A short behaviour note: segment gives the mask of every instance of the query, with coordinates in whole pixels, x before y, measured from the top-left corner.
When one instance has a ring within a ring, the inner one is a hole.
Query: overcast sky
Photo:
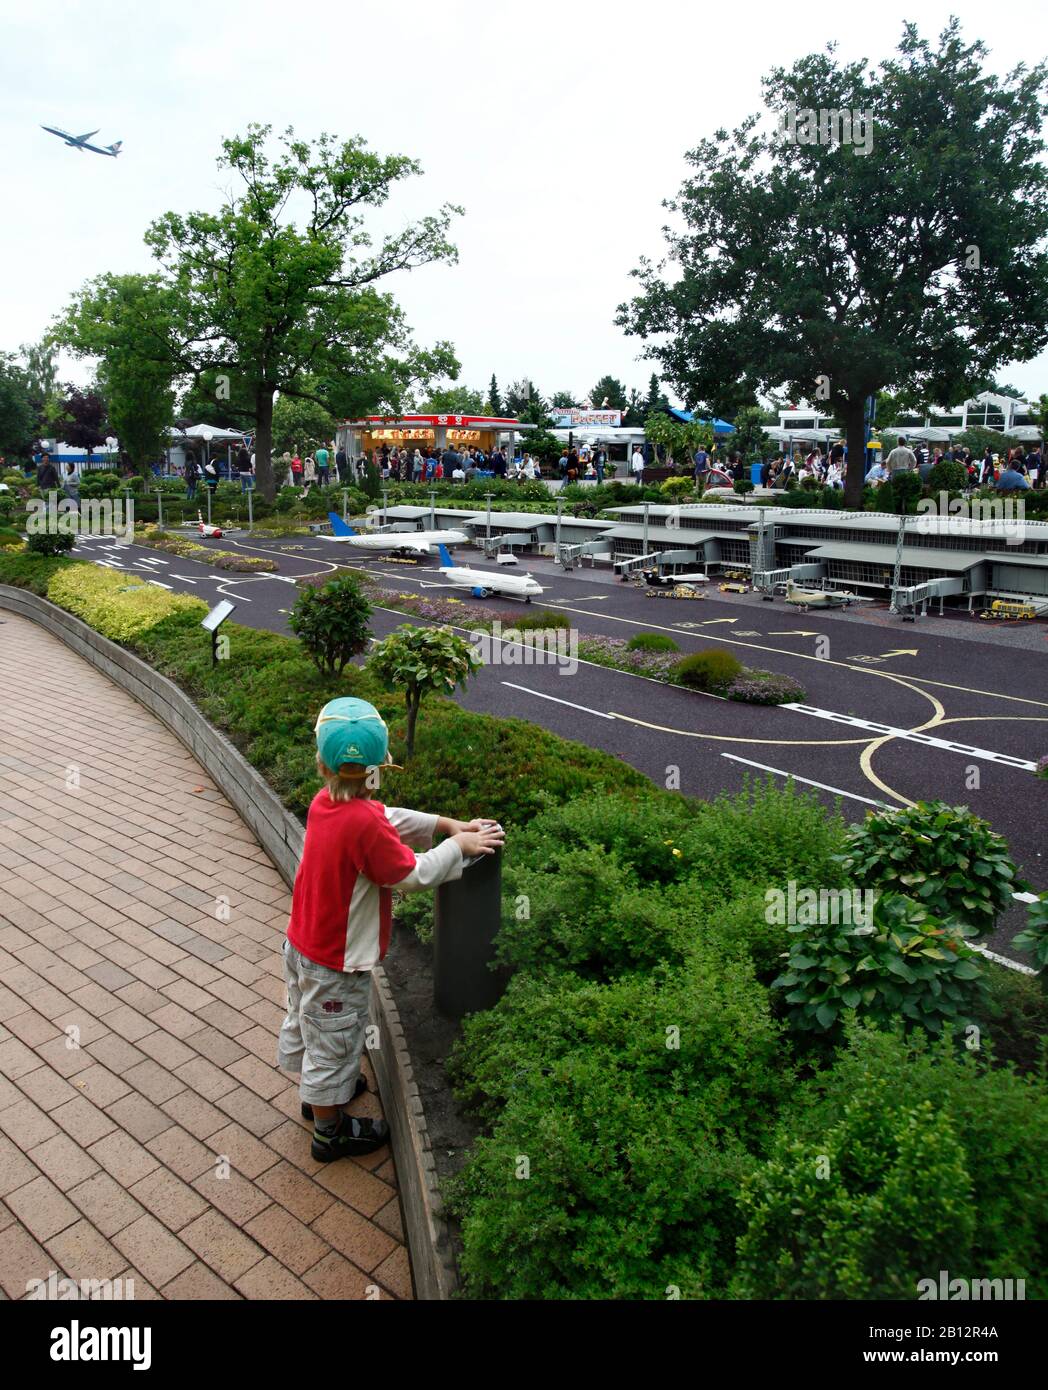
[[[934,39],[951,13],[960,14],[967,38],[983,37],[1001,73],[1021,60],[1035,64],[1048,52],[1048,11],[1040,3],[912,0],[863,5],[734,3],[712,6],[688,0],[534,0],[521,7],[476,0],[318,1],[179,0],[173,5],[116,0],[64,4],[0,0],[0,138],[4,174],[0,205],[0,349],[38,338],[73,291],[98,272],[150,269],[141,233],[163,211],[215,207],[223,184],[214,164],[221,140],[255,120],[300,133],[360,134],[380,153],[406,153],[420,160],[425,176],[400,187],[389,207],[399,222],[450,200],[466,208],[454,229],[460,264],[427,268],[389,281],[422,344],[449,337],[462,363],[461,381],[485,388],[493,370],[502,385],[528,374],[545,394],[564,389],[583,397],[605,371],[643,387],[652,368],[612,322],[639,256],[661,252],[662,200],[676,191],[685,173],[683,154],[703,137],[761,107],[760,76],[836,38],[843,60],[892,52],[907,17]],[[98,143],[125,142],[119,160],[74,151],[39,129],[41,122],[79,133],[99,127]],[[1034,395],[1048,388],[1048,353],[1002,370],[999,377]]]

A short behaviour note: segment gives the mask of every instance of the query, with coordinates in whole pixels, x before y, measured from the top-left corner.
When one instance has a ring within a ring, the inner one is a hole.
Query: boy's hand
[[[438,821],[437,829],[442,833],[451,836],[465,832],[480,832],[486,827],[497,823],[488,819],[478,818],[468,822],[463,822],[452,818],[440,817]]]
[[[452,837],[459,846],[464,858],[493,854],[497,848],[501,848],[504,843],[504,831],[495,822],[474,822],[482,828],[476,830],[464,829],[458,832]]]

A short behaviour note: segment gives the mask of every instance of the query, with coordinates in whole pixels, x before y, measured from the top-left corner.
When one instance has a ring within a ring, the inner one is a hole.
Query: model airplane
[[[356,549],[383,552],[429,555],[435,547],[450,544],[465,544],[469,541],[465,533],[453,530],[362,534],[353,529],[335,513],[329,511],[328,515],[332,528],[332,536],[320,535],[320,539],[342,542]]]
[[[709,575],[702,573],[660,574],[656,569],[642,571],[646,584],[652,587],[671,587],[678,584],[704,584],[709,583]]]
[[[454,566],[445,545],[441,544],[438,548],[441,561],[439,571],[452,586],[470,590],[474,598],[485,598],[493,594],[523,599],[528,604],[534,596],[540,596],[545,591],[530,574],[518,576]]]
[[[803,588],[789,580],[787,584],[785,599],[787,603],[799,606],[804,610],[811,608],[829,608],[837,606],[846,607],[858,601],[858,596],[849,591],[837,591]]]
[[[91,144],[89,139],[99,131],[95,130],[81,135],[74,135],[57,128],[42,126],[42,129],[63,139],[67,145],[82,151],[87,150],[103,155],[115,157],[120,154],[122,147],[122,141],[118,141],[110,145],[102,147]]]

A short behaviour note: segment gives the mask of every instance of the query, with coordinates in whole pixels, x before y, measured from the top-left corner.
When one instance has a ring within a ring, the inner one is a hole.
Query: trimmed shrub
[[[762,1142],[778,1095],[793,1083],[764,994],[742,962],[720,962],[707,955],[678,970],[601,985],[516,979],[495,1009],[468,1020],[451,1066],[461,1093],[495,1124],[491,1136],[478,1141],[463,1172],[449,1183],[451,1207],[462,1217],[465,1248],[461,1263],[468,1296],[514,1299],[562,1298],[663,1299],[672,1284],[687,1298],[713,1297],[726,1287],[738,1231],[734,1197],[741,1178],[754,1165],[746,1146]],[[521,1154],[528,1155],[528,1181],[518,1180]]]
[[[678,681],[695,689],[708,692],[720,692],[743,673],[743,665],[732,653],[718,649],[707,649],[684,658],[675,668],[674,675]]]
[[[860,1214],[865,1232],[874,1232],[881,1221],[887,1198],[910,1211],[914,1234],[882,1226],[888,1238],[877,1253],[862,1245],[855,1250],[861,1258],[884,1260],[884,1274],[866,1264],[870,1279],[865,1284],[837,1262],[842,1233],[831,1240],[820,1193],[811,1193],[811,1203],[795,1203],[798,1235],[808,1231],[815,1242],[807,1259],[797,1259],[799,1241],[787,1231],[783,1246],[760,1213],[762,1188],[777,1207],[781,1179],[756,1176],[744,1208],[749,1232],[739,1251],[746,1268],[735,1291],[741,1297],[782,1297],[776,1290],[791,1280],[795,1297],[916,1297],[916,1281],[945,1269],[970,1278],[1024,1278],[1028,1300],[1048,1297],[1045,1251],[1048,1247],[1048,1212],[1043,1197],[1048,1177],[1048,1088],[1042,1078],[1022,1078],[1007,1068],[990,1068],[978,1053],[959,1048],[952,1037],[933,1040],[921,1031],[909,1035],[856,1026],[831,1069],[802,1086],[779,1124],[779,1142],[786,1150],[794,1141],[804,1145],[811,1176],[818,1156],[827,1153],[827,1138],[845,1125],[847,1143],[838,1142],[838,1162],[846,1165],[850,1211]],[[909,1176],[893,1167],[900,1186],[891,1194],[872,1160],[878,1151],[892,1158],[884,1143],[889,1124],[897,1131],[899,1114],[929,1105],[948,1120],[950,1132],[934,1123],[954,1161],[958,1144],[963,1151],[965,1173],[943,1194],[934,1149],[922,1144],[912,1150],[914,1166]],[[933,1247],[924,1213],[940,1214],[944,1196],[952,1199],[952,1220],[957,1230],[969,1233],[960,1252],[949,1229]],[[862,1134],[853,1104],[859,1097],[869,1100],[870,1141]],[[833,1257],[823,1273],[818,1267],[818,1250]],[[915,1257],[907,1268],[897,1252],[908,1251]],[[780,1250],[794,1253],[779,1265]]]
[[[66,554],[72,550],[75,544],[76,538],[73,534],[64,532],[33,532],[28,535],[26,548],[30,554],[49,557]]]
[[[919,1277],[937,1277],[941,1268],[968,1272],[975,1224],[971,1187],[963,1148],[949,1119],[928,1101],[912,1106],[882,1086],[865,1088],[848,1102],[838,1122],[813,1145],[783,1136],[769,1160],[743,1186],[739,1206],[747,1225],[740,1239],[734,1293],[745,1299],[915,1299]]]
[[[636,634],[627,641],[627,649],[633,651],[664,652],[675,652],[680,650],[679,646],[672,638],[665,634],[644,632]]]
[[[966,466],[959,461],[942,459],[930,471],[927,482],[928,489],[933,494],[943,491],[950,493],[959,493],[964,491],[968,484],[968,475]]]
[[[288,619],[288,624],[320,672],[325,675],[340,676],[351,659],[368,648],[370,636],[369,620],[372,608],[355,577],[345,573],[319,587],[302,588]]]
[[[776,705],[806,700],[806,690],[789,676],[750,669],[746,669],[722,691],[729,700],[764,705]]]
[[[791,1024],[797,1031],[834,1038],[850,1017],[858,1016],[886,1027],[900,1019],[938,1034],[948,1024],[967,1024],[985,1000],[983,968],[963,940],[968,933],[956,923],[945,923],[931,915],[919,902],[893,893],[862,906],[859,889],[850,894],[812,906],[820,921],[791,923],[786,930],[795,937],[784,973],[772,982],[772,989],[784,990]]]
[[[46,597],[74,614],[113,641],[128,644],[173,615],[193,614],[196,622],[206,613],[208,605],[201,600],[166,590],[134,577],[90,564],[75,563],[55,572],[47,584]],[[209,650],[201,632],[197,636],[202,653]]]
[[[973,928],[977,936],[991,931],[997,914],[1011,906],[1013,892],[1026,887],[1018,878],[1004,838],[966,807],[952,807],[939,800],[902,809],[868,814],[864,821],[850,829],[843,865],[847,873],[865,887],[887,891],[901,888],[919,901],[935,916],[955,919]]]

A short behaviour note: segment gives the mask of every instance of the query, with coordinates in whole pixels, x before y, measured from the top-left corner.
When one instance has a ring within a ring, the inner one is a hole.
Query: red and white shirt
[[[459,846],[451,838],[430,849],[438,817],[408,809],[387,807],[376,801],[360,797],[336,803],[323,788],[309,807],[303,853],[294,884],[288,941],[308,959],[338,971],[365,971],[374,968],[386,955],[392,931],[392,887],[407,892],[425,890],[462,876],[463,860]]]

